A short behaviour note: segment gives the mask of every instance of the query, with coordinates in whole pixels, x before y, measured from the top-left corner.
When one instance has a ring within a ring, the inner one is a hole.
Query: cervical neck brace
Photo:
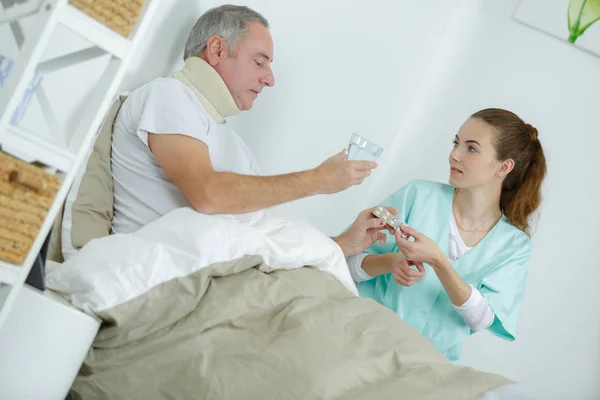
[[[205,110],[213,120],[220,124],[224,123],[226,117],[232,116],[240,112],[230,92],[222,78],[212,66],[202,59],[198,57],[190,57],[185,62],[183,69],[173,73],[173,77],[192,89]]]

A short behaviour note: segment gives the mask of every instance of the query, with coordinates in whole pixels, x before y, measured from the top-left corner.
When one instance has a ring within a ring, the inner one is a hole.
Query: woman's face
[[[493,140],[495,133],[494,128],[479,118],[469,118],[460,128],[454,139],[453,148],[449,156],[450,172],[449,184],[457,188],[469,188],[488,185],[497,182],[501,183],[505,174],[502,172],[503,162],[498,160],[496,151],[493,144]]]

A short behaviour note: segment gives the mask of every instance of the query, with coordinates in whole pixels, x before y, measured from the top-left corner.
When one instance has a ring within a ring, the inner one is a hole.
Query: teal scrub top
[[[488,330],[500,337],[512,341],[515,337],[523,298],[528,267],[532,246],[528,236],[503,217],[479,243],[452,264],[455,269],[466,282],[478,289],[487,300],[495,314],[495,318]],[[454,362],[460,357],[462,342],[474,332],[454,309],[445,290],[431,266],[425,265],[426,275],[410,288],[396,283],[390,273],[357,284],[361,296],[371,298],[394,311],[427,338],[450,360]],[[387,198],[380,204],[398,209],[398,216],[407,224],[435,241],[448,257],[449,245],[449,229],[454,191],[452,186],[433,182],[416,180],[403,187]],[[398,251],[394,236],[387,232],[386,244],[376,243],[365,251],[370,254],[381,254]]]

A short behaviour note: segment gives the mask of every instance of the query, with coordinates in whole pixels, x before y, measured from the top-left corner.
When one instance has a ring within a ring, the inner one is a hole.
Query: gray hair
[[[199,18],[191,30],[185,45],[184,56],[184,61],[188,58],[196,55],[205,49],[209,38],[215,35],[222,37],[228,44],[230,48],[230,54],[233,55],[237,41],[248,31],[248,22],[255,21],[260,23],[269,29],[269,23],[261,14],[245,6],[227,5],[223,5],[208,10]]]

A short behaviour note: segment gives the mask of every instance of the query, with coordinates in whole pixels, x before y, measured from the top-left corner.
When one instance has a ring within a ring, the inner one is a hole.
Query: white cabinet
[[[42,293],[32,288],[25,286],[19,290],[11,312],[0,332],[0,399],[29,399],[64,400],[99,327],[99,323],[91,317],[76,310],[48,293]],[[8,294],[9,286],[0,287],[0,298]]]

